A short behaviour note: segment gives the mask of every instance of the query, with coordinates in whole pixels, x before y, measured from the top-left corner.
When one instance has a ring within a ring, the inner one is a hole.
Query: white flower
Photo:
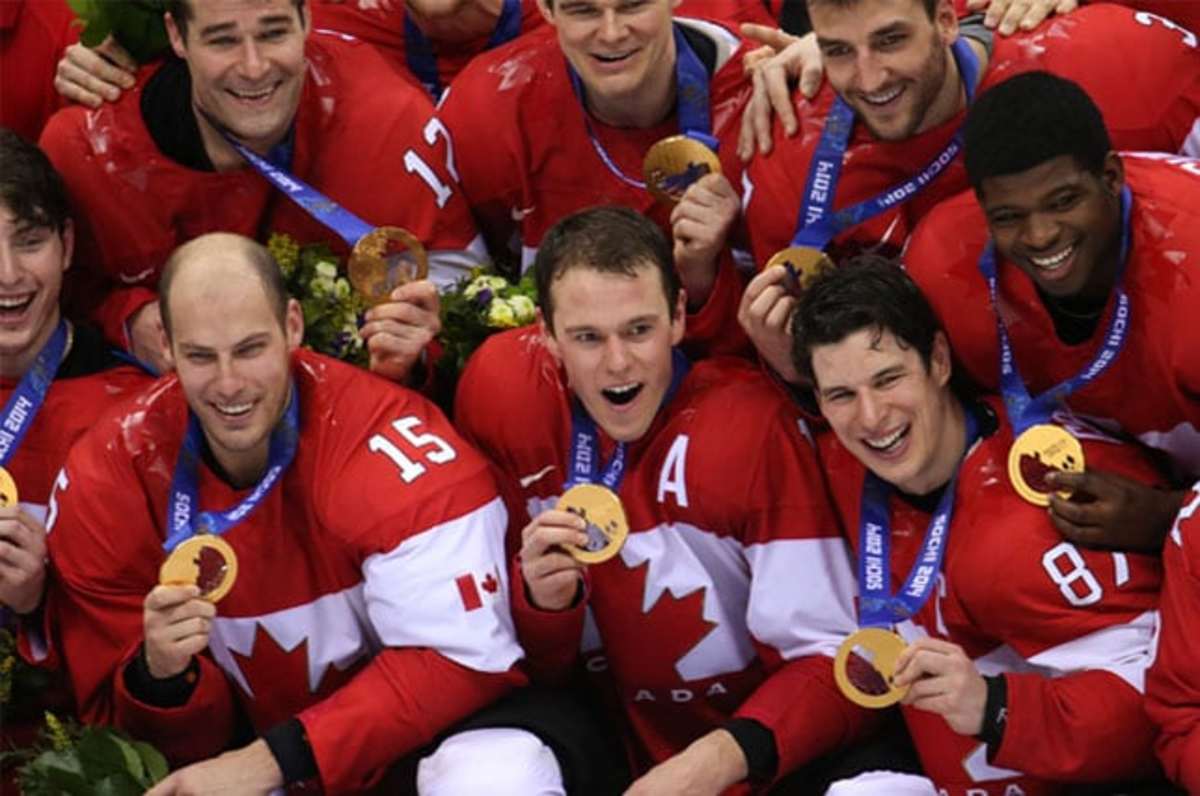
[[[324,277],[331,280],[336,278],[338,273],[336,264],[328,261],[321,261],[316,264],[315,269],[315,273],[320,277]]]
[[[514,313],[517,325],[523,325],[534,322],[536,316],[536,305],[529,297],[522,295],[517,295],[507,300]]]
[[[463,294],[465,298],[472,299],[485,290],[491,290],[494,294],[508,285],[507,280],[501,276],[491,275],[480,275],[472,280],[464,290]]]
[[[511,305],[502,299],[493,299],[489,306],[486,320],[489,326],[493,328],[514,328],[518,325],[515,314]]]

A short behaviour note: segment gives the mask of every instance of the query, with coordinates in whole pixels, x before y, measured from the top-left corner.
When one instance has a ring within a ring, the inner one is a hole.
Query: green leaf
[[[154,747],[147,743],[140,741],[132,741],[133,745],[141,758],[147,777],[143,784],[148,786],[156,783],[165,778],[170,770],[163,755]]]
[[[80,760],[71,752],[46,751],[30,764],[37,768],[48,784],[55,792],[71,794],[73,796],[88,796],[90,789],[89,781],[85,775]]]

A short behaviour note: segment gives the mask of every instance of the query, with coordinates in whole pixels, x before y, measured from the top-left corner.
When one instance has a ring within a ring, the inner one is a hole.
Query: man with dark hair
[[[786,323],[790,302],[786,269],[765,267],[777,253],[794,245],[825,252],[835,263],[863,249],[897,255],[920,218],[939,202],[968,187],[961,157],[961,127],[971,97],[1015,74],[1042,68],[1080,81],[1103,110],[1118,148],[1169,152],[1196,151],[1195,129],[1200,113],[1200,54],[1194,35],[1168,20],[1132,9],[1099,4],[1045,22],[1036,29],[997,39],[992,50],[977,40],[960,37],[951,0],[940,0],[932,7],[924,0],[809,0],[810,14],[823,59],[828,84],[811,100],[797,98],[801,134],[786,139],[777,126],[774,149],[748,166],[749,197],[745,211],[756,263],[765,270],[747,287],[741,308],[741,322],[765,359],[788,380],[793,380]],[[1113,58],[1113,53],[1137,51],[1139,59]],[[1153,91],[1129,91],[1128,86],[1153,86]]]
[[[800,299],[795,321],[795,367],[812,379],[820,409],[834,432],[819,439],[821,459],[842,524],[859,557],[859,625],[899,634],[902,650],[884,690],[903,694],[903,711],[925,771],[940,793],[957,795],[1059,794],[1066,783],[1102,783],[1132,779],[1152,772],[1154,731],[1141,705],[1144,673],[1151,661],[1160,570],[1155,557],[1082,549],[1062,540],[1041,507],[1026,495],[1048,492],[1021,458],[1022,481],[1007,475],[1017,429],[1000,400],[966,400],[952,389],[949,343],[920,291],[893,260],[863,255],[820,277]],[[1070,427],[1085,459],[1149,484],[1156,480],[1154,469],[1137,449],[1076,424]]]
[[[733,313],[744,283],[735,268],[731,243],[737,236],[741,164],[735,152],[738,117],[751,88],[743,70],[743,42],[710,13],[694,18],[677,15],[679,0],[573,0],[568,3],[539,1],[549,28],[478,57],[455,82],[437,111],[445,136],[431,137],[426,159],[453,155],[467,200],[494,255],[529,268],[549,227],[569,213],[600,204],[620,204],[647,214],[671,237],[675,264],[689,295],[689,344],[728,351],[746,347]],[[647,176],[646,158],[656,144],[672,139],[656,162],[660,177]],[[666,201],[664,186],[671,186],[673,201]]]
[[[369,46],[325,32],[311,32],[308,6],[298,0],[185,0],[185,24],[169,13],[165,19],[175,57],[146,72],[135,90],[94,112],[77,106],[60,112],[47,127],[42,140],[81,208],[80,260],[93,284],[77,283],[80,309],[94,313],[109,334],[147,361],[164,362],[158,346],[160,318],[153,286],[169,253],[181,242],[206,231],[233,231],[263,240],[273,231],[286,232],[302,242],[328,240],[336,254],[345,255],[358,227],[333,230],[308,214],[326,212],[327,203],[311,199],[302,208],[248,165],[240,146],[300,179],[370,224],[404,226],[429,250],[432,282],[447,285],[482,256],[482,245],[451,177],[452,168],[422,160],[410,147],[421,140],[433,108],[421,91],[396,75]],[[424,281],[398,287],[388,302],[372,309],[362,330],[374,370],[390,378],[405,380],[439,326],[435,285]]]
[[[847,551],[831,515],[808,430],[788,403],[759,371],[742,360],[711,358],[690,365],[676,347],[683,338],[685,295],[679,289],[667,240],[651,221],[628,209],[607,207],[569,215],[546,233],[535,264],[543,313],[540,326],[492,336],[471,360],[459,385],[455,415],[461,429],[495,461],[514,502],[514,608],[517,630],[536,676],[557,680],[581,664],[603,694],[614,690],[639,778],[630,794],[737,794],[793,774],[790,787],[816,790],[817,774],[801,767],[860,738],[867,717],[835,692],[830,655],[848,630],[852,593]],[[601,495],[628,522],[599,556],[595,508],[587,522],[569,508],[579,492]],[[908,774],[874,779],[875,792],[914,794]]]
[[[905,257],[906,266],[944,320],[956,356],[976,383],[992,391],[1002,387],[1001,357],[1010,356],[1025,388],[1035,396],[1055,389],[1062,407],[1127,433],[1168,454],[1183,474],[1200,474],[1200,338],[1193,315],[1200,293],[1189,266],[1200,250],[1200,163],[1182,158],[1115,152],[1099,109],[1078,84],[1037,71],[1000,84],[981,97],[966,121],[966,168],[974,190],[938,206],[919,226]],[[1177,512],[1183,492],[1154,490],[1090,467],[1084,473],[1055,475],[1063,488],[1092,494],[1097,500],[1083,504],[1052,497],[1050,514],[1061,531],[1075,541],[1158,550]],[[1130,401],[1129,388],[1140,384],[1149,388]],[[999,337],[997,318],[1002,319],[1005,343]]]
[[[45,644],[45,632],[40,615],[45,577],[45,523],[52,485],[72,443],[117,400],[148,381],[147,375],[122,363],[94,329],[72,324],[63,318],[58,303],[62,278],[69,266],[75,233],[63,184],[42,152],[11,131],[0,127],[0,408],[0,532],[0,624],[7,625],[4,607],[26,618],[19,636],[22,654],[32,662],[52,667],[55,658]],[[4,740],[27,719],[40,724],[42,701],[52,695],[18,694],[17,712],[8,712],[0,736]]]
[[[86,722],[113,723],[156,744],[179,769],[152,793],[260,792],[312,780],[329,793],[359,792],[373,786],[395,761],[420,750],[524,679],[514,666],[522,653],[513,633],[504,563],[505,510],[484,460],[464,444],[438,410],[417,395],[338,362],[298,348],[304,325],[298,302],[288,299],[282,320],[272,306],[284,295],[255,271],[266,250],[250,240],[222,233],[198,237],[174,254],[163,299],[176,375],[158,383],[80,438],[56,484],[49,552],[56,576],[49,587],[54,631]],[[495,793],[562,793],[553,754],[537,737],[476,715],[472,729],[453,735],[418,765],[416,776],[422,793],[468,793],[475,772],[455,761],[473,757],[488,773]],[[258,740],[215,757],[239,743],[239,714],[248,718]]]

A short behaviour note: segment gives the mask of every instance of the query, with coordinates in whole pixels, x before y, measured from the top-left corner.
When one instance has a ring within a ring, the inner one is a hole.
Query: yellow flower
[[[472,299],[484,290],[491,290],[494,294],[508,286],[508,282],[504,277],[486,274],[478,276],[472,280],[464,290],[463,294],[466,299]]]
[[[533,322],[536,318],[536,305],[529,297],[522,295],[517,295],[507,300],[513,311],[516,318],[517,325],[525,325]]]
[[[63,752],[71,750],[72,745],[71,740],[65,728],[59,719],[50,711],[46,711],[44,715],[52,746],[55,751]]]
[[[486,320],[489,327],[502,329],[513,328],[519,325],[512,307],[509,303],[502,299],[494,299],[489,306]]]

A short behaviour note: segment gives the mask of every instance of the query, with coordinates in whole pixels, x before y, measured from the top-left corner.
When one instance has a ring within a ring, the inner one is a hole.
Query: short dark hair
[[[70,204],[64,183],[44,152],[38,147],[7,128],[0,127],[0,201],[15,217],[18,222],[37,227],[51,228],[61,235],[70,219]]]
[[[634,276],[638,267],[652,266],[659,272],[672,319],[682,284],[674,266],[671,246],[658,226],[643,215],[626,207],[614,206],[600,206],[576,212],[558,221],[543,238],[535,260],[534,269],[540,308],[548,328],[552,330],[553,304],[551,289],[552,283],[573,268],[582,267],[602,272]]]
[[[849,9],[859,4],[863,0],[805,0],[808,9],[810,9],[816,6],[826,5],[844,9]],[[926,13],[927,17],[931,20],[935,19],[938,5],[941,0],[921,0],[921,3]]]
[[[880,337],[890,331],[902,348],[915,348],[927,370],[930,365],[934,343],[941,326],[927,299],[897,261],[874,254],[863,254],[851,258],[837,268],[823,273],[801,296],[792,321],[793,363],[802,374],[815,382],[812,364],[812,351],[816,346],[834,344],[863,329],[871,329]]]
[[[965,147],[964,159],[969,181],[977,193],[986,178],[1020,173],[1060,156],[1070,155],[1082,169],[1098,176],[1103,172],[1106,156],[1113,148],[1100,109],[1078,84],[1044,71],[1031,71],[1013,77],[984,92],[970,108],[964,127]]]
[[[191,4],[194,0],[166,0],[166,13],[170,14],[182,38],[186,41],[188,26],[195,15]],[[292,0],[292,5],[299,11],[305,6],[305,0]]]
[[[242,254],[246,264],[262,284],[267,299],[281,326],[285,324],[289,295],[279,265],[266,247],[249,238],[229,233],[211,233],[195,239],[176,248],[169,257],[158,282],[159,303],[163,326],[168,338],[172,338],[169,298],[174,280],[179,272],[193,260],[192,250],[216,235],[229,240],[229,254]]]

